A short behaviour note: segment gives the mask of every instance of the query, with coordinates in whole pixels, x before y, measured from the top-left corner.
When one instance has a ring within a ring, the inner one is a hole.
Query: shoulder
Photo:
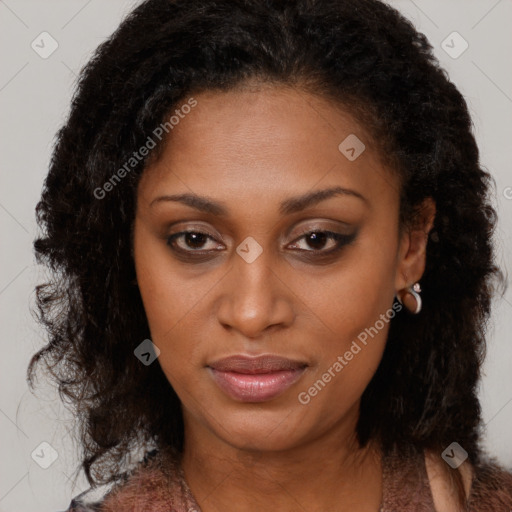
[[[154,454],[149,460],[145,460],[134,470],[127,474],[121,483],[114,486],[110,492],[98,503],[91,505],[98,508],[72,509],[67,512],[128,512],[146,510],[162,510],[176,512],[186,512],[190,510],[200,510],[187,485],[181,467],[179,454],[163,449]]]
[[[425,451],[425,461],[430,485],[436,508],[440,512],[449,512],[458,509],[455,490],[454,489],[454,481],[459,478],[463,486],[468,506],[467,510],[482,512],[501,510],[512,510],[512,473],[503,468],[494,460],[487,458],[474,465],[466,461],[455,470],[451,469],[437,453]],[[453,473],[454,471],[458,472],[458,477]]]
[[[109,497],[128,482],[132,480],[134,476],[140,474],[158,455],[158,450],[154,449],[145,453],[143,460],[138,463],[135,468],[118,475],[115,479],[115,483],[108,486],[91,487],[74,497],[65,512],[103,512],[105,504]]]
[[[473,468],[474,474],[471,491],[469,498],[469,504],[470,510],[476,510],[484,512],[499,510],[512,510],[512,472],[508,471],[493,460],[488,459],[478,464]]]
[[[65,512],[100,512],[102,499],[96,500],[91,500],[90,494],[93,490],[89,489],[74,497]]]

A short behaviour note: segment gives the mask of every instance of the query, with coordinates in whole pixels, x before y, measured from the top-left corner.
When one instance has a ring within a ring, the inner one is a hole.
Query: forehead
[[[398,195],[396,175],[385,166],[365,127],[361,125],[338,103],[287,86],[267,86],[226,92],[208,91],[193,95],[196,105],[183,114],[178,103],[175,108],[181,115],[170,131],[158,159],[144,172],[140,186],[146,196],[153,196],[164,188],[218,196],[236,198],[244,197],[249,192],[287,196],[301,193],[314,188],[336,185],[357,190],[367,196]],[[187,103],[186,97],[180,105]]]

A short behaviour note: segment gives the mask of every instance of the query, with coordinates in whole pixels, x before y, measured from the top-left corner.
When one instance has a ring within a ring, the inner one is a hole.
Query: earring
[[[416,307],[414,311],[410,311],[412,312],[410,313],[417,314],[421,311],[422,307],[422,300],[420,295],[421,289],[420,283],[416,283],[412,286],[408,286],[405,291],[405,293],[408,293],[412,295],[415,299],[416,303]],[[400,303],[403,304],[403,302],[398,294],[397,293],[397,298]]]

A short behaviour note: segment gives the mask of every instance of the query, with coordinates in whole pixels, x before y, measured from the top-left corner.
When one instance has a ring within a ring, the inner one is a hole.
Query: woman
[[[45,361],[77,415],[83,452],[82,466],[92,487],[111,486],[95,503],[86,492],[72,501],[69,511],[204,511],[302,510],[401,511],[508,510],[512,505],[512,475],[487,458],[479,446],[480,410],[476,392],[495,277],[499,277],[491,241],[496,216],[488,200],[489,175],[481,168],[466,102],[433,57],[428,40],[392,8],[378,1],[249,0],[149,0],[138,6],[99,50],[83,72],[68,121],[61,131],[37,213],[44,234],[35,242],[36,255],[56,272],[53,281],[37,289],[41,316],[50,333],[50,343],[31,360],[28,379],[39,361]]]

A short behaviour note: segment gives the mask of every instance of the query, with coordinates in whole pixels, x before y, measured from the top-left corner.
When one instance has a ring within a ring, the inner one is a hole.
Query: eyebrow
[[[366,203],[369,202],[363,195],[354,190],[337,186],[326,189],[309,192],[300,196],[289,198],[283,201],[280,205],[279,212],[283,215],[289,215],[303,210],[322,201],[329,199],[336,196],[347,196],[359,198]],[[183,193],[185,194],[168,195],[160,196],[151,201],[150,206],[167,201],[179,202],[203,212],[218,216],[229,216],[229,209],[222,203],[211,200],[207,197],[201,196],[191,193]]]

